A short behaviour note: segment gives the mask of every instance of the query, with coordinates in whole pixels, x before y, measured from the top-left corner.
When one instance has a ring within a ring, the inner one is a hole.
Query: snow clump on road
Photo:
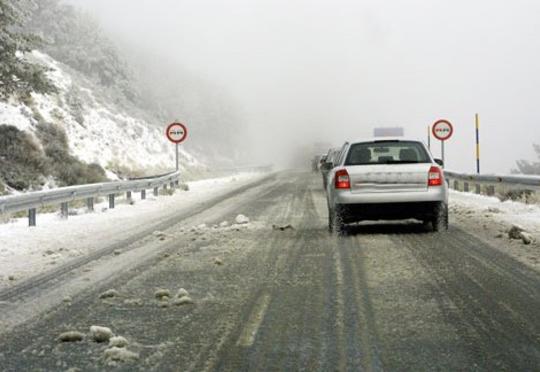
[[[63,333],[58,336],[58,340],[62,342],[78,342],[83,340],[85,336],[83,333],[76,331],[69,331]]]
[[[192,298],[188,296],[183,296],[183,297],[175,299],[173,303],[174,305],[179,306],[191,304],[194,304],[194,302]]]
[[[117,364],[114,362],[127,362],[134,361],[139,359],[139,354],[128,350],[124,348],[116,347],[112,347],[105,350],[104,353],[105,358],[109,361],[109,364],[113,366]]]
[[[189,292],[185,289],[184,288],[180,288],[177,293],[173,302],[174,305],[179,306],[191,304],[195,304],[194,303],[193,299],[189,296]]]
[[[180,288],[177,293],[176,296],[177,298],[186,297],[184,296],[189,296],[189,292],[185,289],[184,288]]]
[[[243,214],[239,214],[235,219],[236,224],[242,225],[247,224],[250,222],[250,219],[244,215]]]
[[[114,289],[110,289],[100,294],[99,297],[101,299],[105,299],[109,298],[118,297],[119,296],[119,292]]]
[[[109,346],[112,347],[116,347],[121,348],[125,347],[129,344],[126,338],[125,338],[121,336],[116,336],[109,339]]]
[[[95,325],[90,327],[90,336],[92,340],[99,343],[104,342],[108,342],[114,335],[111,329],[107,327],[97,326],[96,327]]]
[[[167,289],[157,289],[154,294],[157,299],[161,300],[165,298],[167,298],[167,300],[170,296],[170,291]]]

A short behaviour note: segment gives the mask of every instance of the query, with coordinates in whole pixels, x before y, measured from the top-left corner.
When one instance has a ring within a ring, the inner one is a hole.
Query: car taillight
[[[338,189],[350,189],[350,178],[347,171],[348,170],[342,169],[335,172],[335,188]]]
[[[432,166],[429,171],[428,176],[428,186],[441,186],[443,183],[443,176],[442,172],[440,168],[436,166]]]

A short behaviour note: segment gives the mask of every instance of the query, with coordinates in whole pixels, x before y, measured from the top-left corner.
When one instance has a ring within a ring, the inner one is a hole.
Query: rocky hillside
[[[23,159],[18,159],[14,150],[5,143],[0,150],[0,157],[4,163],[0,174],[9,188],[16,189],[38,189],[45,185],[53,187],[57,185],[65,185],[104,180],[106,174],[108,178],[157,173],[169,170],[174,166],[174,155],[173,146],[165,140],[163,131],[142,119],[134,117],[107,99],[95,84],[78,72],[40,52],[35,51],[26,57],[48,69],[47,76],[57,89],[56,93],[45,94],[33,93],[21,100],[11,99],[0,103],[0,136],[5,140],[18,137],[22,139],[25,150],[20,154]],[[185,151],[181,151],[181,164],[183,169],[202,165]],[[21,161],[26,157],[35,157],[43,166],[32,166]],[[70,166],[78,169],[72,169],[69,175],[54,171],[57,162],[62,163],[59,168],[65,173]],[[95,164],[86,171],[83,164]],[[15,170],[22,167],[27,172]],[[46,163],[53,163],[49,168]]]
[[[167,76],[176,83],[167,89],[148,85],[147,81],[156,81],[150,75],[137,78],[114,45],[100,30],[99,25],[88,16],[58,0],[0,0],[0,25],[3,31],[0,38],[0,50],[3,64],[0,68],[0,193],[7,193],[100,181],[121,177],[154,174],[170,170],[174,167],[174,147],[165,138],[163,131],[167,122],[178,118],[177,114],[195,122],[189,144],[190,151],[181,150],[181,166],[184,171],[197,172],[207,164],[228,158],[227,149],[234,148],[228,140],[238,119],[231,114],[226,100],[210,95],[209,85],[200,84],[190,89],[182,89],[184,76]],[[215,137],[202,135],[208,132],[219,134]]]

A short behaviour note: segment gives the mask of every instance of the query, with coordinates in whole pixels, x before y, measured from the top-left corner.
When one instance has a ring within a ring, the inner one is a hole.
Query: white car
[[[376,138],[345,143],[342,148],[340,157],[328,176],[327,198],[330,230],[340,232],[345,224],[367,220],[394,220],[414,218],[432,226],[434,232],[448,229],[448,187],[445,181],[442,161],[433,158],[426,146],[421,141],[401,138]]]

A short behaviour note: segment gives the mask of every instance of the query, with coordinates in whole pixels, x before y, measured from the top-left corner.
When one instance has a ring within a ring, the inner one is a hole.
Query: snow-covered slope
[[[40,119],[57,124],[65,130],[68,138],[71,153],[83,161],[89,163],[98,163],[107,170],[123,168],[138,173],[150,173],[174,169],[174,146],[166,140],[163,130],[127,112],[102,94],[96,91],[96,87],[82,76],[43,53],[34,51],[30,57],[38,62],[50,68],[49,77],[58,88],[58,94],[47,95],[33,94],[32,99],[24,103],[0,102],[0,124],[8,124],[33,134]],[[201,166],[189,153],[181,150],[181,168],[191,168]]]

